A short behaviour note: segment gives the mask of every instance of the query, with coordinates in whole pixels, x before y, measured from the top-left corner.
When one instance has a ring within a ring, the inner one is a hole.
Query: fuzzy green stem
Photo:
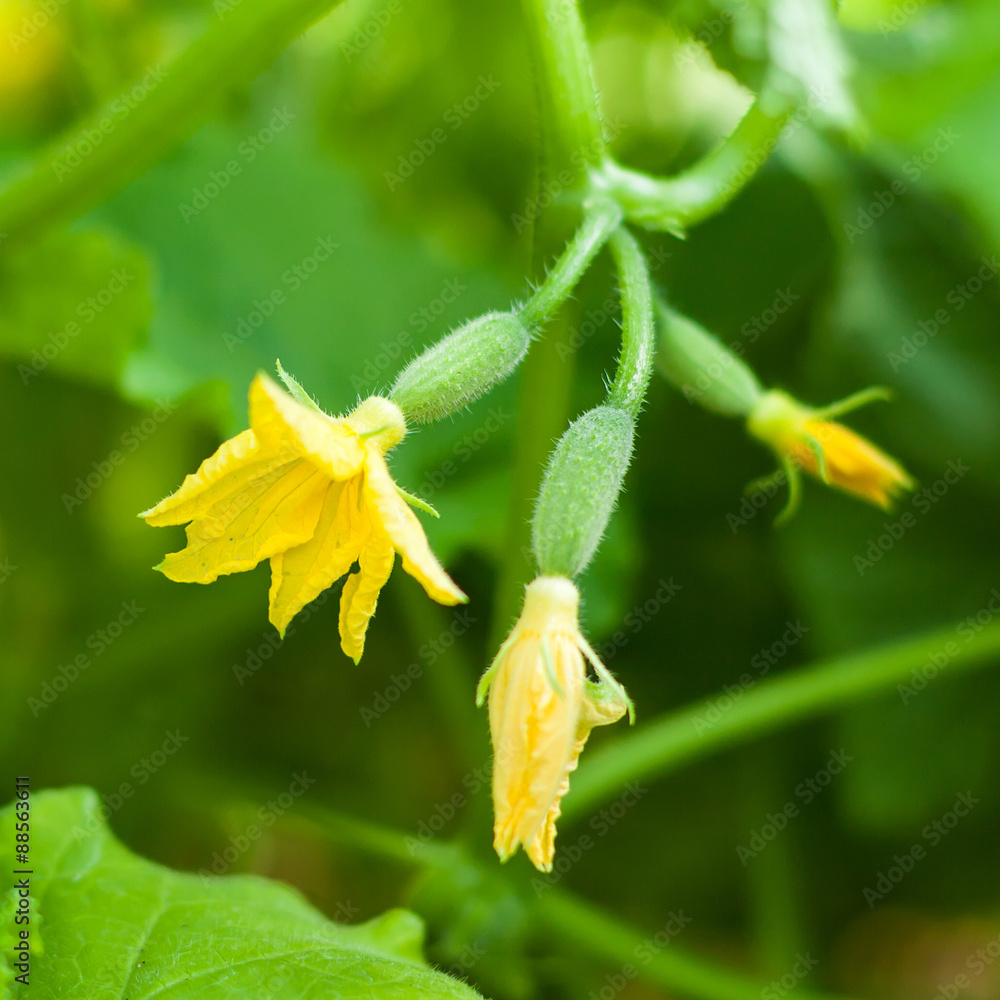
[[[537,908],[538,917],[550,932],[574,945],[575,951],[602,958],[620,967],[630,966],[643,978],[666,989],[706,1000],[759,1000],[767,991],[766,986],[724,969],[681,949],[673,942],[666,948],[658,948],[642,932],[565,892],[552,892],[539,901]],[[797,988],[794,993],[797,1000],[838,1000],[842,999]]]
[[[622,346],[615,378],[608,396],[608,404],[623,410],[635,418],[641,408],[652,372],[654,352],[654,335],[653,303],[648,263],[635,238],[622,227],[611,236],[611,247],[620,275],[623,322]]]
[[[705,718],[710,708],[718,712],[715,697],[670,714],[584,758],[563,807],[563,820],[585,816],[598,802],[617,793],[624,782],[663,775],[695,759],[793,723],[883,693],[905,680],[930,657],[956,644],[954,627],[838,658],[786,676],[764,681],[749,691],[714,723]],[[994,662],[1000,657],[1000,622],[994,622],[970,639],[949,658],[949,675]]]
[[[336,6],[341,0],[241,0],[222,19],[216,18],[209,28],[161,74],[157,66],[145,75],[146,91],[137,102],[127,91],[56,140],[27,173],[0,193],[0,231],[14,238],[37,234],[46,227],[71,220],[106,201],[185,140],[210,117],[227,91],[245,84],[267,67],[294,38]],[[67,144],[77,145],[90,128],[104,137],[74,168],[65,162]]]
[[[597,253],[619,225],[622,217],[621,210],[614,202],[602,200],[590,209],[581,225],[540,286],[518,312],[521,321],[530,329],[538,329],[546,323],[569,296]]]
[[[609,160],[605,164],[600,178],[605,188],[622,206],[629,220],[651,228],[683,233],[686,227],[717,213],[741,191],[767,160],[788,120],[790,112],[785,105],[773,112],[762,107],[762,100],[758,98],[730,136],[718,147],[690,168],[671,178],[659,179],[621,167]]]
[[[583,183],[585,166],[599,164],[604,158],[605,146],[584,27],[576,0],[524,0],[523,5],[533,38],[539,70],[537,75],[542,98],[542,118],[546,147],[544,159],[549,174],[557,176],[568,170],[571,178],[568,188]]]

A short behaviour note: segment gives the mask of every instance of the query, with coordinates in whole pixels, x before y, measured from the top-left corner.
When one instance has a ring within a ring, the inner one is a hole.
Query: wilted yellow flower
[[[775,390],[762,394],[748,417],[747,427],[752,434],[772,448],[784,462],[790,473],[798,466],[826,483],[884,508],[889,508],[893,499],[904,489],[912,489],[915,483],[899,464],[864,438],[829,418],[846,412],[874,399],[886,397],[885,391],[870,390],[825,408],[815,409],[805,406],[784,392]]]
[[[522,846],[537,870],[551,871],[554,853],[555,826],[569,781],[592,728],[617,721],[633,708],[623,688],[609,673],[580,632],[577,618],[579,595],[571,580],[563,577],[539,577],[527,587],[522,614],[478,686],[477,703],[481,705],[489,691],[489,723],[494,750],[493,797],[495,815],[494,848],[504,862]],[[587,679],[587,659],[599,677],[597,682]]]
[[[384,456],[407,433],[402,413],[392,401],[373,395],[346,417],[330,417],[318,409],[299,388],[295,398],[262,373],[253,381],[249,395],[251,427],[223,444],[176,492],[142,515],[151,526],[187,524],[187,548],[167,556],[157,568],[175,582],[211,583],[221,575],[251,569],[264,559],[271,559],[270,620],[282,636],[294,615],[358,563],[360,568],[345,581],[340,606],[340,631],[343,651],[357,662],[362,655],[366,631],[380,592],[389,577],[397,550],[405,570],[419,581],[433,600],[450,605],[467,600],[431,553],[424,532],[389,473]]]

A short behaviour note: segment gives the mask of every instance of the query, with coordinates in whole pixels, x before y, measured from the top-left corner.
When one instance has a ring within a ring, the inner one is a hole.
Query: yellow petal
[[[395,549],[400,553],[404,570],[420,582],[429,596],[441,604],[451,605],[467,601],[466,596],[453,582],[432,553],[420,523],[397,491],[384,459],[376,445],[370,443],[366,448],[365,470],[365,490],[372,520],[381,525]]]
[[[585,728],[584,735],[574,743],[560,783],[553,796],[549,810],[544,820],[533,835],[525,842],[524,850],[538,871],[548,872],[552,870],[555,849],[556,823],[561,813],[561,801],[569,790],[571,772],[576,770],[580,756],[588,739],[590,728]]]
[[[257,479],[269,475],[282,466],[290,464],[290,458],[260,448],[252,430],[247,430],[222,444],[214,454],[204,461],[196,472],[187,476],[179,489],[151,509],[140,514],[151,526],[165,526],[185,523],[196,518],[206,516],[213,507],[223,506],[244,491]]]
[[[359,479],[353,479],[345,483],[329,482],[321,513],[312,537],[300,545],[278,553],[271,558],[272,581],[270,591],[269,619],[282,637],[289,623],[298,612],[347,572],[358,557],[369,532],[369,521],[358,503]]]
[[[495,750],[493,784],[495,817],[494,846],[503,861],[521,845],[536,841],[541,832],[568,772],[578,728],[585,671],[582,656],[569,635],[549,635],[552,678],[542,656],[539,635],[529,633],[511,647],[492,684],[489,699],[490,728]]]
[[[348,579],[341,597],[340,631],[343,651],[358,664],[363,653],[368,623],[374,614],[379,594],[390,576],[394,560],[394,551],[388,538],[379,529],[373,529],[359,557],[360,570]]]
[[[365,455],[364,448],[357,434],[343,422],[315,413],[295,400],[268,377],[260,374],[255,377],[250,390],[250,419],[251,427],[262,445],[276,452],[284,452],[306,458],[331,478],[340,480],[349,478],[361,470]]]
[[[220,575],[252,569],[260,561],[288,548],[299,545],[312,537],[330,481],[307,462],[299,461],[258,479],[216,516],[195,520],[186,528],[188,544],[184,550],[168,555],[159,568],[168,578],[180,582],[211,583]]]

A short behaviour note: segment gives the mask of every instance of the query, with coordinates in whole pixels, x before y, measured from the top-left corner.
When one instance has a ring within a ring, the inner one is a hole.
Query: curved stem
[[[538,916],[550,931],[572,943],[588,955],[601,957],[619,966],[626,979],[636,975],[670,990],[709,1000],[759,1000],[768,993],[766,985],[747,979],[682,950],[671,939],[666,946],[591,905],[565,892],[545,896],[537,905]],[[796,1000],[842,1000],[796,987]],[[681,921],[671,918],[679,930]],[[630,976],[625,967],[635,970]]]
[[[654,349],[654,324],[649,269],[647,261],[634,237],[623,228],[619,228],[611,238],[611,248],[620,274],[623,319],[622,334],[622,345],[615,377],[608,396],[608,402],[635,417],[641,408],[652,372]]]
[[[538,328],[545,324],[567,298],[600,249],[611,236],[621,221],[622,213],[618,205],[610,201],[602,201],[589,211],[584,221],[540,286],[519,311],[521,319],[529,329]]]
[[[595,179],[622,205],[629,220],[653,229],[662,229],[682,235],[686,227],[717,213],[739,193],[767,160],[791,114],[784,106],[776,112],[764,111],[762,98],[758,98],[730,136],[712,152],[686,170],[671,178],[658,179],[622,167],[608,160]]]
[[[905,681],[933,655],[947,657],[949,674],[985,665],[1000,657],[1000,622],[993,622],[959,647],[954,627],[832,660],[783,677],[761,682],[724,710],[716,697],[671,714],[592,754],[581,766],[563,806],[563,821],[586,814],[596,803],[616,793],[625,781],[664,775],[686,763],[726,747],[810,717],[882,693]]]
[[[141,81],[56,140],[27,173],[0,193],[0,230],[13,239],[37,233],[46,227],[72,219],[106,201],[192,134],[211,114],[226,91],[246,83],[271,63],[289,42],[338,4],[341,0],[240,0],[224,18],[218,19],[173,64],[165,68],[151,67]]]

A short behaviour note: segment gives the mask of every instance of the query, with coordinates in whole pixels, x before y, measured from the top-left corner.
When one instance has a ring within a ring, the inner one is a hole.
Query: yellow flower
[[[408,507],[386,466],[384,456],[407,432],[401,411],[392,401],[373,395],[346,417],[330,417],[318,409],[299,388],[295,398],[262,373],[254,379],[249,393],[250,429],[225,442],[176,492],[142,515],[153,527],[187,523],[187,548],[167,556],[158,567],[170,580],[208,584],[222,575],[251,569],[264,559],[271,559],[270,620],[282,636],[294,615],[358,563],[360,568],[346,578],[340,604],[340,631],[344,652],[358,663],[380,590],[390,575],[396,551],[400,553],[404,570],[417,579],[434,600],[449,605],[467,600],[432,554],[420,523]]]
[[[748,418],[747,426],[750,432],[773,449],[783,461],[792,481],[793,492],[795,469],[800,468],[830,485],[887,509],[902,490],[914,488],[915,483],[899,464],[864,438],[829,418],[886,395],[882,389],[867,390],[841,402],[821,409],[814,409],[802,404],[787,394],[776,390],[765,393],[758,400]]]
[[[489,690],[489,722],[494,750],[493,797],[495,815],[494,848],[504,862],[522,846],[537,870],[551,871],[554,853],[555,827],[562,801],[592,727],[615,722],[633,708],[623,688],[615,681],[581,634],[577,618],[579,594],[571,581],[563,577],[539,577],[527,587],[523,612],[478,686],[477,703],[481,705]],[[600,681],[588,680],[585,658],[593,667]]]

